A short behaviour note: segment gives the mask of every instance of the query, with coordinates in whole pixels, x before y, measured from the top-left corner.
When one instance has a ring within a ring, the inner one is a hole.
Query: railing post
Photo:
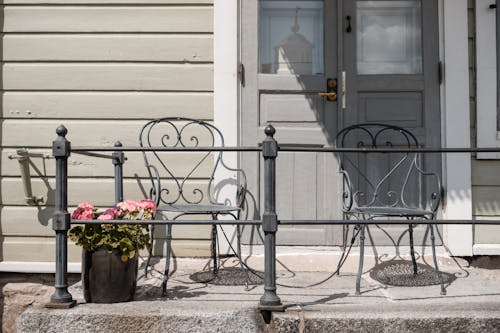
[[[76,304],[68,290],[67,275],[67,234],[70,227],[70,215],[67,210],[68,203],[67,196],[67,164],[70,153],[70,143],[65,137],[67,133],[67,129],[61,124],[56,130],[58,136],[52,146],[52,151],[56,161],[56,183],[55,212],[53,218],[53,229],[56,233],[56,254],[55,293],[50,297],[50,302],[45,306],[53,308],[70,308]]]
[[[272,125],[268,125],[265,129],[266,138],[264,139],[262,147],[262,155],[264,159],[264,212],[262,222],[262,226],[265,236],[264,249],[265,247],[265,263],[264,286],[264,293],[260,300],[260,309],[264,315],[264,319],[269,323],[271,311],[283,311],[283,307],[281,301],[276,292],[276,233],[278,229],[278,221],[276,211],[276,159],[278,151],[278,146],[276,141],[273,137],[275,133],[275,129]]]
[[[123,151],[116,151],[112,153],[113,159],[113,163],[115,167],[114,179],[115,183],[115,204],[123,201],[123,165],[125,158]],[[122,143],[118,141],[113,145],[116,147],[122,147]]]

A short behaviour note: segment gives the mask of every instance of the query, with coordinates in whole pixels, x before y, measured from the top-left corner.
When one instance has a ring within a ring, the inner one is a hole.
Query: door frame
[[[440,59],[445,65],[441,95],[442,141],[443,147],[470,147],[469,88],[468,57],[467,0],[439,0]],[[240,129],[239,117],[241,110],[238,65],[240,57],[240,28],[239,21],[241,1],[214,0],[214,124],[223,131],[227,146],[238,146]],[[447,154],[443,161],[443,180],[446,191],[445,196],[445,205],[442,210],[442,219],[472,219],[471,162],[470,154]],[[471,256],[473,247],[473,225],[445,225],[443,232],[444,242],[454,256]],[[237,164],[237,156],[232,156],[231,163]]]

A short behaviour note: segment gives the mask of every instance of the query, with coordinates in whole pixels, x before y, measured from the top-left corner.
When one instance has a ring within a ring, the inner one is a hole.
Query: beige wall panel
[[[143,1],[139,0],[4,0],[2,4],[68,4],[66,5],[73,4],[140,4],[142,5],[155,4],[212,4],[214,0],[147,0]]]
[[[213,89],[213,66],[209,64],[198,65],[188,64],[122,64],[116,63],[96,64],[38,63],[34,64],[14,63],[6,63],[3,67],[3,89],[8,90],[141,90],[160,91],[164,90],[177,91],[209,91]]]
[[[35,262],[39,261],[44,262],[53,262],[55,259],[55,237],[5,237],[0,244],[0,260],[5,261],[18,261]],[[68,262],[81,262],[81,248],[76,246],[72,242],[68,242]]]
[[[494,186],[472,186],[473,208],[473,216],[500,216],[500,187]]]
[[[163,117],[173,117],[180,116],[206,120],[213,118],[213,93],[192,93],[133,92],[4,92],[2,100],[3,104],[3,118],[22,118],[31,119],[36,118],[79,119],[83,118],[92,119],[149,119]]]
[[[492,186],[500,186],[500,161],[494,160],[478,160],[472,159],[472,184],[477,186],[481,185]]]
[[[68,173],[69,177],[114,177],[114,166],[111,159],[97,158],[74,153],[68,159]],[[171,169],[173,174],[177,177],[185,177],[192,170],[188,166],[194,167],[205,155],[201,153],[159,153],[159,155]],[[134,178],[137,176],[144,178],[149,176],[145,167],[144,160],[141,153],[133,152],[127,152],[123,171],[124,177]],[[30,173],[32,177],[53,177],[55,174],[55,160],[51,158],[32,157],[30,160],[31,164]],[[10,159],[9,156],[16,156],[16,149],[3,149],[1,157],[1,175],[19,177],[20,173],[19,163],[17,159]],[[208,178],[211,174],[213,167],[213,158],[205,160],[195,171],[192,175],[195,178]],[[35,154],[51,155],[51,150],[30,149],[29,152]]]
[[[54,207],[41,206],[38,210],[36,207],[7,207],[9,206],[1,208],[1,236],[43,236],[54,237],[54,232],[52,229],[52,224],[49,220],[54,215]]]
[[[164,6],[35,6],[5,6],[4,11],[4,32],[213,32],[213,16],[211,6],[198,7],[192,6],[172,7]]]
[[[208,240],[172,240],[172,255],[175,257],[210,257],[211,253],[210,246],[211,242]],[[153,248],[153,254],[156,256],[165,256],[166,251],[165,246],[165,240],[160,240],[156,242]],[[200,266],[200,271],[202,268]]]
[[[116,121],[98,121],[88,120],[84,121],[66,120],[25,120],[11,119],[2,122],[2,146],[7,147],[50,147],[57,136],[55,132],[57,128],[61,123],[65,125],[68,130],[67,140],[71,141],[72,147],[83,146],[113,147],[114,143],[119,140],[125,146],[138,146],[138,134],[141,128],[144,124],[144,121],[120,121],[118,127]],[[204,141],[205,136],[199,138]]]
[[[3,239],[0,245],[0,259],[1,261],[52,262],[55,260],[55,242],[54,237],[8,237]],[[206,257],[210,256],[210,240],[172,240],[173,255],[181,257]],[[68,242],[68,262],[81,262],[81,247],[76,246],[72,242]],[[164,245],[165,241],[160,241],[155,247],[154,254],[165,256]]]
[[[474,228],[474,244],[500,244],[500,225],[476,225]],[[499,215],[494,217],[478,217],[477,220],[483,220],[500,219]]]
[[[82,202],[91,202],[100,207],[108,207],[114,205],[114,183],[112,179],[68,179],[68,204],[75,206]],[[1,182],[1,196],[3,205],[25,205],[24,195],[20,178],[3,178]],[[149,191],[149,183],[145,180],[124,179],[124,199],[139,200],[146,197],[145,193]],[[48,184],[40,179],[32,179],[32,186],[34,195],[44,196],[44,204],[54,205],[54,195],[55,181],[52,179],[48,180]],[[185,189],[188,196],[196,186],[201,187],[204,185],[201,181],[191,183]],[[141,185],[144,190],[144,194],[141,189]]]
[[[194,36],[190,35],[160,35],[156,34],[126,35],[113,34],[97,35],[20,35],[5,35],[3,39],[3,61],[10,61],[134,61],[211,62],[213,58],[213,39],[211,35]]]
[[[54,213],[54,207],[43,206],[38,209],[34,207],[11,207],[7,206],[2,208],[1,213],[1,219],[2,223],[0,233],[3,236],[40,236],[53,237],[54,233],[51,220],[50,220]],[[207,225],[188,225],[184,226],[175,226],[173,229],[173,237],[181,239],[210,239],[211,226]],[[155,229],[155,238],[164,239],[166,236],[166,226],[158,225]],[[72,213],[74,207],[67,209]],[[201,216],[196,219],[200,219],[207,218]]]
[[[172,234],[173,238],[178,239],[196,239],[205,240],[210,239],[211,235],[211,225],[195,225],[177,226],[177,225],[172,228]],[[167,227],[163,225],[155,226],[155,239],[160,239],[165,240],[167,232]],[[201,216],[196,218],[192,217],[192,219],[203,219]],[[206,217],[204,218],[210,219],[210,217]]]

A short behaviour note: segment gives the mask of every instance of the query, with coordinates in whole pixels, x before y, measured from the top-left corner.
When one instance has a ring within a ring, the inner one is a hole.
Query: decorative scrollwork
[[[339,163],[341,171],[344,175],[344,191],[343,200],[348,202],[343,203],[344,211],[348,211],[355,207],[397,207],[429,209],[435,212],[440,204],[442,188],[438,174],[424,171],[419,165],[421,158],[416,152],[394,153],[376,153],[364,154],[343,152],[339,154]],[[415,136],[407,130],[396,126],[375,123],[354,125],[341,130],[338,134],[336,140],[337,147],[346,148],[362,148],[366,147],[373,148],[419,148],[420,146]],[[433,177],[433,181],[426,180]],[[428,189],[432,188],[431,194]],[[417,193],[413,189],[418,189]]]
[[[143,156],[151,183],[150,197],[159,204],[174,205],[192,205],[204,203],[209,204],[226,204],[225,199],[219,202],[214,197],[214,187],[215,171],[219,166],[238,173],[241,184],[245,189],[240,195],[243,199],[238,198],[238,202],[244,199],[244,195],[246,191],[246,176],[242,170],[227,167],[223,160],[221,151],[193,152],[188,157],[195,160],[190,164],[183,164],[179,171],[171,163],[172,153],[158,150],[143,151]],[[153,148],[157,147],[182,149],[201,147],[205,148],[224,147],[224,139],[220,130],[210,123],[204,121],[186,118],[161,118],[150,121],[144,125],[140,133],[139,142],[141,147]],[[211,170],[208,176],[206,170]]]

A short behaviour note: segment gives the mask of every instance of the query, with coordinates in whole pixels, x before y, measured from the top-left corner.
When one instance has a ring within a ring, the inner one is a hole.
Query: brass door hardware
[[[316,96],[327,97],[328,102],[329,101],[337,101],[337,79],[327,79],[327,88],[326,92],[318,92]]]

